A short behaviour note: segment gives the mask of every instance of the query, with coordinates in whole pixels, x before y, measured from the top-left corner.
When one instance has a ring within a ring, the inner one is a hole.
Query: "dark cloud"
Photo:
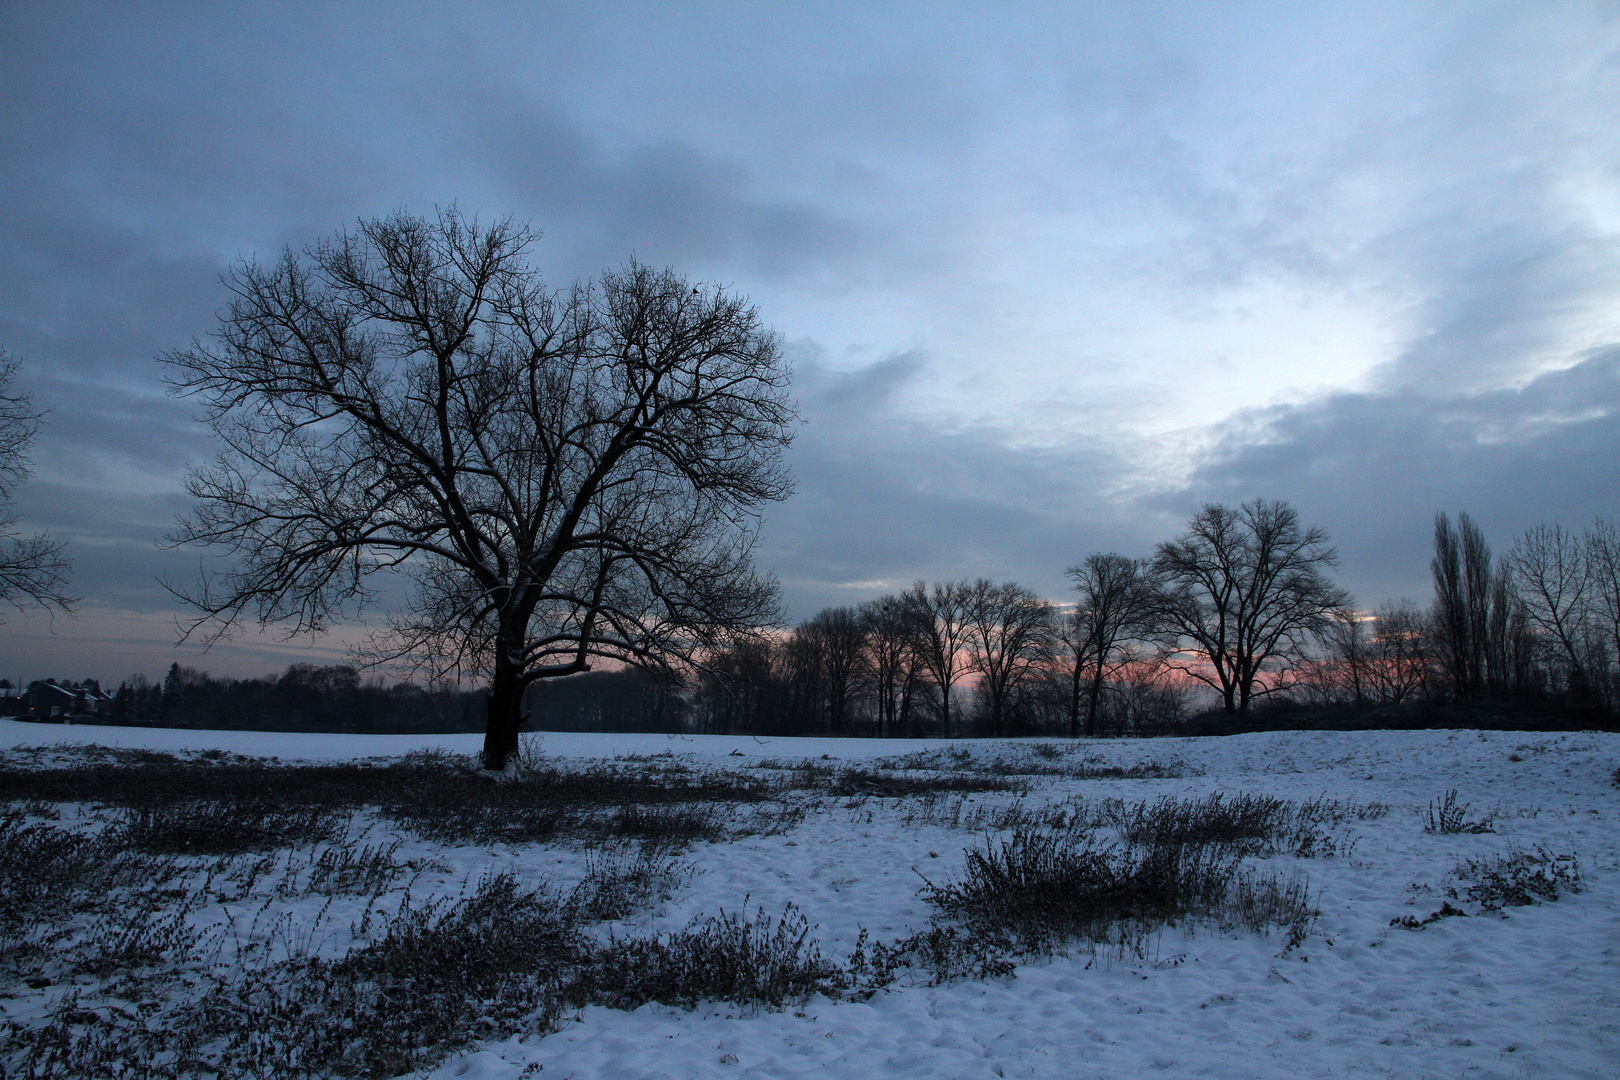
[[[678,141],[662,140],[617,155],[544,107],[481,90],[470,96],[464,118],[473,151],[520,205],[531,208],[537,220],[558,223],[549,236],[567,249],[564,259],[577,275],[589,275],[605,265],[618,265],[629,253],[658,264],[735,266],[767,280],[793,276],[855,254],[862,244],[859,225],[808,205],[757,194],[759,183],[741,163],[716,157]]]
[[[793,499],[769,512],[762,562],[777,568],[791,618],[804,618],[825,605],[850,603],[903,587],[915,578],[989,577],[1015,580],[1058,597],[1066,590],[1063,570],[1094,550],[1145,551],[1153,525],[1107,495],[1126,465],[1101,445],[1034,449],[1009,445],[1008,432],[980,427],[949,429],[908,417],[899,400],[908,383],[929,378],[927,361],[915,353],[902,353],[855,371],[829,371],[800,344],[796,373],[806,424],[790,455],[799,487]]]

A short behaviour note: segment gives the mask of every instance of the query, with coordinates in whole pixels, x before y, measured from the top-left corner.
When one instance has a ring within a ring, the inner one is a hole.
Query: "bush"
[[[1471,804],[1458,804],[1456,789],[1450,789],[1438,802],[1431,800],[1428,809],[1425,831],[1438,834],[1487,833],[1494,832],[1490,816],[1473,822],[1466,817]]]
[[[618,854],[593,854],[587,857],[585,876],[569,895],[567,907],[572,917],[589,922],[623,919],[636,910],[649,906],[659,899],[666,899],[689,879],[691,873],[676,860],[644,849],[634,860]]]
[[[535,843],[575,834],[596,837],[604,808],[761,802],[776,794],[770,782],[718,772],[701,772],[668,760],[631,767],[604,764],[570,771],[554,766],[532,768],[520,782],[498,783],[480,774],[471,761],[440,752],[419,753],[385,764],[285,765],[221,754],[200,755],[189,759],[150,753],[135,755],[94,747],[78,753],[78,761],[48,769],[0,768],[0,801],[86,802],[128,808],[125,824],[132,841],[148,850],[181,853],[228,853],[325,838],[321,812],[339,816],[359,806],[373,806],[426,839],[445,844]],[[669,815],[659,825],[670,826],[677,818]],[[688,826],[702,815],[688,814]]]
[[[218,989],[184,1011],[183,1020],[203,1036],[209,1051],[195,1064],[196,1072],[275,1077],[396,1076],[432,1063],[479,1038],[550,1022],[553,989],[591,948],[570,917],[565,904],[546,890],[523,890],[509,874],[483,878],[472,894],[456,904],[406,908],[390,923],[384,938],[337,961],[295,960]]]
[[[128,809],[116,827],[122,841],[130,847],[149,854],[233,855],[300,844],[330,841],[347,829],[348,813],[337,814],[319,806],[287,807],[263,801],[210,800],[168,803]]]
[[[1539,846],[1534,853],[1520,852],[1478,860],[1469,860],[1457,865],[1455,877],[1475,882],[1465,888],[1460,898],[1478,904],[1485,911],[1497,911],[1506,906],[1527,906],[1543,900],[1556,901],[1562,892],[1579,893],[1583,888],[1578,858],[1573,855],[1552,854]],[[1456,889],[1449,889],[1447,894],[1459,899]]]
[[[1152,804],[1143,803],[1114,814],[1114,823],[1127,843],[1147,846],[1222,845],[1247,854],[1259,851],[1265,843],[1280,836],[1291,822],[1293,808],[1281,799],[1247,794],[1229,799],[1219,792],[1200,800],[1180,800],[1167,796]]]
[[[600,952],[564,993],[571,1001],[631,1009],[650,1001],[689,1006],[706,999],[773,1008],[804,1000],[816,993],[835,993],[849,984],[842,968],[823,958],[806,919],[791,904],[773,924],[761,908],[751,920],[723,912],[665,937],[614,942]]]
[[[1240,867],[1240,855],[1231,847],[1191,843],[1159,842],[1146,845],[1104,846],[1070,832],[1015,831],[1011,838],[967,850],[963,878],[943,885],[928,884],[923,897],[945,917],[963,926],[973,937],[1006,942],[1014,951],[1042,953],[1071,940],[1126,943],[1158,926],[1189,918],[1260,931],[1274,925],[1287,927],[1298,938],[1313,916],[1303,884],[1276,876],[1258,876]]]
[[[643,806],[631,804],[620,808],[603,823],[600,832],[604,837],[640,840],[665,849],[682,847],[697,840],[713,841],[723,837],[723,830],[713,809],[707,806]]]
[[[60,954],[75,917],[86,912],[118,915],[123,908],[141,909],[142,903],[130,897],[130,890],[140,889],[153,896],[181,872],[175,860],[140,855],[123,849],[114,836],[89,837],[47,824],[29,824],[24,814],[14,811],[0,815],[0,971],[28,957]]]
[[[411,865],[398,862],[395,856],[402,842],[394,841],[383,845],[367,845],[357,851],[343,845],[333,845],[320,852],[310,863],[307,888],[310,892],[325,895],[378,895],[411,869]]]

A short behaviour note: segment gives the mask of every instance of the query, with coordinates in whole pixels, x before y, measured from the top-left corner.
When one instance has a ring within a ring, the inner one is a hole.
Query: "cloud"
[[[1554,520],[1581,529],[1595,516],[1616,517],[1615,491],[1620,491],[1620,345],[1589,351],[1574,366],[1540,375],[1522,386],[1462,396],[1404,392],[1337,393],[1307,404],[1252,411],[1235,420],[1186,488],[1164,502],[1185,509],[1200,500],[1237,501],[1258,496],[1289,498],[1309,520],[1327,526],[1343,553],[1345,578],[1369,606],[1386,597],[1428,594],[1428,546],[1434,512],[1467,510],[1500,548],[1537,521]]]
[[[1150,511],[1146,524],[1109,494],[1126,465],[1101,444],[1040,448],[1017,447],[1008,432],[982,426],[944,427],[909,416],[904,404],[907,390],[933,376],[927,359],[916,353],[900,353],[862,368],[842,372],[826,367],[806,342],[797,344],[796,382],[806,422],[790,456],[799,489],[791,501],[769,510],[761,562],[780,574],[791,619],[807,617],[823,606],[854,602],[907,586],[915,578],[987,577],[1017,581],[1057,597],[1066,591],[1062,570],[1096,550],[1142,550],[1158,520]]]

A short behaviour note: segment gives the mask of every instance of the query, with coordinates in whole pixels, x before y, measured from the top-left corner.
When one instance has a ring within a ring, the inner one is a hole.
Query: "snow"
[[[1101,764],[1179,765],[1179,779],[1121,780],[1035,777],[1028,795],[974,794],[971,804],[1260,793],[1292,800],[1320,797],[1390,805],[1387,816],[1347,822],[1336,831],[1355,843],[1348,857],[1265,860],[1307,876],[1319,915],[1305,944],[1289,951],[1284,937],[1172,927],[1154,936],[1143,956],[1087,947],[1020,966],[1012,977],[931,987],[914,980],[859,1003],[817,999],[779,1013],[712,1004],[690,1012],[652,1004],[632,1012],[587,1007],[557,1032],[489,1044],[441,1063],[433,1076],[478,1078],[797,1077],[1610,1077],[1620,1074],[1620,794],[1611,779],[1620,761],[1620,734],[1422,731],[1418,732],[1278,732],[1220,738],[1087,742],[1071,752]],[[689,886],[615,933],[678,929],[696,917],[758,907],[773,915],[792,902],[815,924],[824,953],[844,955],[863,928],[882,941],[925,927],[930,910],[917,894],[925,875],[937,881],[956,874],[977,833],[916,821],[917,800],[827,798],[788,833],[695,845],[683,857],[695,873]],[[977,758],[1031,753],[1029,742],[936,742],[546,733],[539,742],[548,758],[581,759],[668,753],[714,767],[743,769],[762,759],[868,759],[963,745]],[[342,736],[0,724],[0,747],[69,743],[202,750],[317,760],[396,755],[425,746],[472,754],[481,736]],[[1438,920],[1416,930],[1390,924],[1439,910],[1459,861],[1539,848],[1578,855],[1586,888],[1550,903]],[[438,849],[408,838],[400,857],[441,859],[451,869],[418,884],[452,893],[471,875],[495,868],[566,885],[581,872],[583,853],[560,846]],[[1424,831],[1425,812],[1450,788],[1479,816],[1494,814],[1494,833],[1441,835]],[[334,909],[327,925],[342,926],[358,913]]]

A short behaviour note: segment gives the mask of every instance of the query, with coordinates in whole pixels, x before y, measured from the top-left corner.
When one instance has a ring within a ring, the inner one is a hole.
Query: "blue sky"
[[[1146,554],[1204,500],[1288,499],[1339,543],[1342,581],[1368,606],[1398,595],[1426,598],[1429,529],[1436,510],[1469,510],[1499,545],[1544,518],[1575,526],[1620,512],[1620,11],[1608,4],[1245,4],[755,5],[214,5],[0,6],[0,337],[49,414],[35,448],[36,478],[17,498],[24,519],[69,539],[83,606],[77,619],[11,616],[0,628],[1,675],[118,677],[182,662],[240,674],[342,655],[343,635],[314,643],[250,634],[205,656],[173,646],[175,607],[156,579],[195,574],[198,555],[153,547],[181,510],[184,469],[212,453],[207,432],[164,390],[155,356],[211,332],[226,296],[218,277],[235,259],[309,244],[362,217],[458,202],[465,212],[526,219],[545,234],[533,257],[558,286],[636,258],[747,293],[788,343],[806,424],[792,454],[799,494],[770,512],[760,561],[779,575],[791,618],[925,578],[990,575],[1063,598],[1063,569],[1096,549]]]

